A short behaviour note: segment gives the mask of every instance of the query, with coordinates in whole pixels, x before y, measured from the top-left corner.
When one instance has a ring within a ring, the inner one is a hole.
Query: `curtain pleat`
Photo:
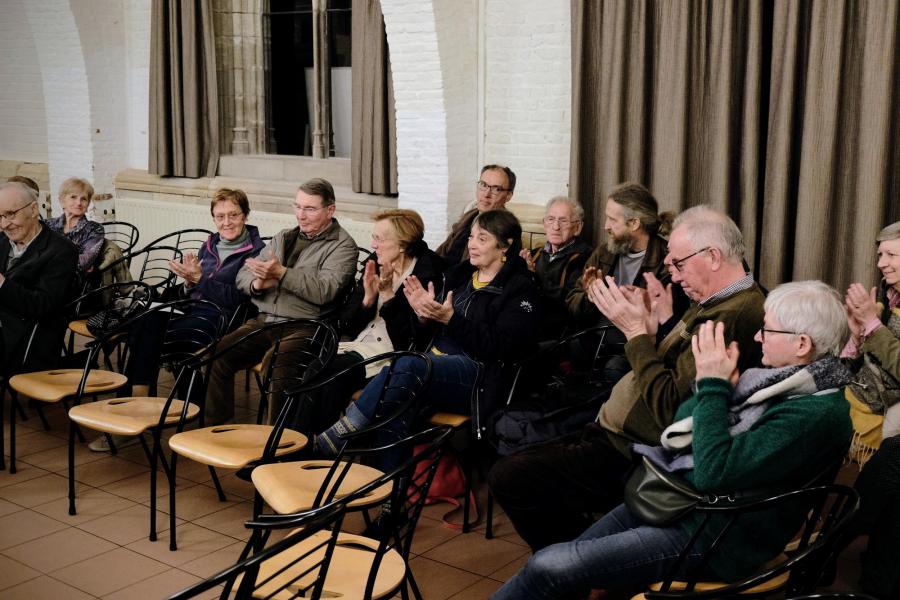
[[[151,37],[149,147],[149,172],[157,175],[195,178],[215,176],[219,156],[218,119],[213,23],[211,0],[154,0],[151,4]]]
[[[743,230],[750,262],[763,284],[770,287],[787,280],[818,278],[842,288],[852,281],[874,281],[874,236],[881,227],[900,218],[900,203],[891,200],[900,192],[900,153],[892,143],[900,121],[900,80],[898,76],[898,3],[878,0],[786,2],[738,1],[657,2],[650,0],[572,1],[573,119],[570,189],[593,217],[587,230],[600,238],[604,195],[619,182],[635,179],[650,187],[663,209],[679,211],[704,202],[727,211]]]
[[[396,127],[392,79],[385,27],[380,3],[376,0],[352,0],[352,142],[351,157],[352,187],[355,192],[379,194],[397,194]]]

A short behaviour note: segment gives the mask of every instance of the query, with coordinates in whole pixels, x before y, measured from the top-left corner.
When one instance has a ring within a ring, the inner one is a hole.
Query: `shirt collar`
[[[744,274],[746,275],[704,299],[698,303],[702,306],[707,306],[734,295],[750,288],[755,284],[753,277],[749,274]]]

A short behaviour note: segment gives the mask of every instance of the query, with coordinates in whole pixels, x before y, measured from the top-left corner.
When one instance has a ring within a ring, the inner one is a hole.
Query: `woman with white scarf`
[[[739,375],[736,369],[739,350],[735,342],[726,345],[723,325],[706,321],[692,338],[696,369],[696,392],[679,407],[675,422],[663,433],[661,447],[634,447],[634,452],[648,456],[656,465],[685,477],[699,492],[723,494],[763,488],[790,489],[800,487],[848,448],[852,430],[842,389],[852,375],[836,358],[849,334],[841,298],[834,289],[817,280],[784,284],[773,290],[766,300],[764,325],[755,338],[762,346],[764,369],[750,369]],[[535,554],[522,570],[493,595],[494,600],[568,598],[594,589],[631,588],[663,579],[701,520],[691,513],[670,526],[658,527],[645,524],[621,504],[572,541],[547,547]],[[795,532],[803,516],[795,511],[782,511],[744,520],[732,527],[707,568],[709,578],[730,581],[746,576],[779,553]],[[696,566],[701,552],[711,541],[702,537],[695,553],[683,565],[686,571]]]

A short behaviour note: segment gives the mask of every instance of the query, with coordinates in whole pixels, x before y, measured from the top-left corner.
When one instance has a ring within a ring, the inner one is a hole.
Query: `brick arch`
[[[93,149],[91,138],[90,107],[87,76],[81,40],[69,2],[65,0],[48,0],[41,2],[20,0],[24,5],[37,52],[40,67],[45,110],[50,187],[53,192],[54,212],[59,210],[55,191],[63,180],[71,174],[93,178]]]
[[[426,223],[426,240],[433,245],[440,242],[465,205],[473,199],[473,178],[476,166],[475,128],[476,120],[475,98],[477,72],[475,42],[476,2],[461,2],[457,0],[381,0],[390,52],[396,110],[399,206],[420,211]]]

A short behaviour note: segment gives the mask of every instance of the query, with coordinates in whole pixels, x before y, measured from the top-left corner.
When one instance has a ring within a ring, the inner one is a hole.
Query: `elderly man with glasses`
[[[61,343],[66,324],[62,309],[71,297],[76,274],[78,255],[74,245],[42,224],[40,220],[36,193],[21,183],[0,183],[0,230],[6,235],[0,239],[0,363],[4,371],[41,370],[55,367],[60,355]],[[22,362],[26,348],[30,348],[24,368]]]
[[[503,209],[512,196],[516,185],[516,175],[509,167],[490,164],[482,167],[479,179],[475,184],[476,194],[475,207],[463,213],[460,219],[452,226],[451,231],[446,240],[435,250],[436,254],[443,258],[449,267],[468,259],[468,251],[467,244],[473,221],[478,214],[492,210]]]
[[[591,302],[626,336],[625,353],[632,370],[613,386],[596,420],[578,434],[529,448],[499,460],[489,474],[490,488],[523,539],[536,551],[550,544],[575,539],[589,524],[584,515],[608,510],[622,502],[622,487],[631,467],[630,450],[631,443],[657,444],[663,429],[671,423],[680,404],[690,397],[696,372],[690,339],[704,321],[723,322],[725,340],[738,342],[741,352],[738,363],[740,371],[759,364],[760,348],[752,340],[763,324],[763,293],[743,266],[744,245],[741,232],[729,217],[709,207],[699,206],[686,211],[675,220],[665,261],[673,282],[681,286],[692,304],[679,319],[673,312],[671,288],[653,287],[648,290],[624,286],[608,275],[591,281],[587,293]]]

